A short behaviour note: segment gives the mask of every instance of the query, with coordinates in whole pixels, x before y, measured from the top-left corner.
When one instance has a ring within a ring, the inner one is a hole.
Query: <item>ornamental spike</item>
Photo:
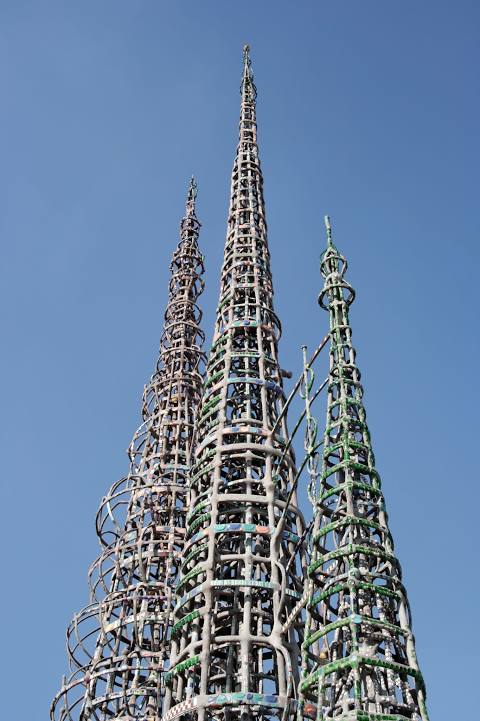
[[[273,308],[273,293],[263,194],[263,182],[256,139],[255,92],[249,54],[245,48],[241,92],[240,137],[231,180],[231,198],[214,338],[208,361],[205,389],[197,421],[197,445],[191,484],[191,510],[187,519],[187,540],[176,597],[171,666],[168,672],[163,721],[175,719],[206,721],[232,719],[293,719],[296,689],[299,676],[299,620],[284,630],[285,622],[302,594],[300,540],[304,526],[294,493],[287,499],[295,474],[293,454],[289,446],[286,422],[282,411],[285,402],[281,371],[277,357],[281,327]]]
[[[241,85],[241,90],[242,100],[249,103],[255,102],[257,91],[256,87],[253,81],[254,76],[252,69],[252,65],[250,57],[250,46],[246,44],[243,49],[243,73]]]
[[[347,264],[329,237],[321,261],[321,272],[325,280],[318,302],[330,315],[330,366],[328,382],[328,406],[323,448],[323,461],[319,487],[314,497],[314,527],[310,542],[309,590],[300,692],[303,716],[310,714],[314,708],[317,721],[376,721],[383,718],[392,721],[427,721],[424,685],[416,658],[409,606],[399,563],[395,555],[379,476],[377,472],[363,401],[363,394],[349,319],[349,308],[356,295],[344,276]]]
[[[325,215],[324,218],[327,235],[327,247],[331,247],[333,246],[332,233],[332,229],[330,217],[327,215]]]
[[[197,184],[193,175],[191,177],[187,194],[186,209],[186,218],[192,217],[196,217],[195,208],[196,199],[197,195]]]
[[[192,178],[187,197],[187,209],[180,228],[180,241],[172,257],[168,302],[156,370],[145,389],[143,401],[143,423],[135,434],[129,449],[130,474],[114,484],[102,502],[97,517],[97,532],[103,551],[90,570],[91,603],[76,616],[67,631],[67,645],[72,675],[54,699],[51,710],[51,721],[98,721],[120,719],[157,721],[164,689],[163,674],[170,652],[173,591],[185,537],[185,522],[194,422],[203,382],[203,333],[200,327],[201,313],[196,301],[203,290],[203,259],[197,242],[200,225],[195,214],[196,186]]]

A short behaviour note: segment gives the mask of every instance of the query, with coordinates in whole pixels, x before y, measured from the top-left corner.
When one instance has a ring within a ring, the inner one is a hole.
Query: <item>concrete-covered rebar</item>
[[[294,493],[281,523],[294,473],[294,459],[291,450],[284,452],[288,434],[284,417],[275,430],[284,402],[282,374],[277,355],[281,328],[273,309],[273,293],[255,115],[256,93],[248,50],[244,50],[239,143],[233,169],[227,233],[214,340],[209,357],[205,389],[197,421],[197,445],[191,485],[191,509],[187,524],[187,538],[177,594],[171,667],[167,675],[167,688],[163,721],[178,719],[289,719],[295,712],[296,689],[299,676],[299,621],[284,631],[282,627],[302,592],[302,554],[297,542],[304,526]]]
[[[400,565],[396,557],[367,424],[360,379],[349,318],[349,307],[356,296],[344,275],[348,264],[332,242],[330,221],[326,218],[328,245],[321,259],[321,271],[325,281],[318,302],[330,315],[330,366],[328,383],[327,416],[323,447],[323,461],[317,489],[311,488],[315,519],[311,539],[306,627],[303,648],[300,719],[312,715],[320,721],[427,721],[424,686],[416,657],[408,602],[403,584]]]
[[[196,186],[193,177],[188,190],[186,213],[181,223],[179,244],[172,258],[168,300],[157,368],[144,392],[142,424],[136,433],[129,449],[131,464],[129,475],[112,486],[97,514],[97,532],[104,550],[90,570],[91,604],[75,617],[66,634],[72,675],[52,702],[51,721],[103,721],[110,719],[158,721],[163,693],[163,675],[170,653],[170,637],[173,594],[185,538],[188,486],[196,411],[202,392],[204,357],[202,349],[204,334],[200,327],[202,314],[196,302],[203,289],[203,258],[198,246],[199,223],[195,211]]]

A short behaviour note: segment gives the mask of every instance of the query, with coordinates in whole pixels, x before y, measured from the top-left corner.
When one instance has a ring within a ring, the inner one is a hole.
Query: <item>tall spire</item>
[[[186,215],[181,222],[180,241],[172,258],[168,300],[157,368],[144,392],[143,422],[134,437],[129,450],[131,466],[129,475],[112,486],[97,514],[97,532],[104,551],[90,569],[91,604],[77,615],[67,631],[67,642],[72,675],[52,702],[51,721],[103,721],[107,719],[157,720],[163,692],[163,671],[170,652],[172,594],[185,537],[185,518],[195,416],[202,389],[203,333],[200,328],[201,314],[196,302],[203,289],[203,258],[198,247],[199,224],[195,212],[196,185],[192,177],[188,191]]]
[[[301,697],[304,715],[314,711],[317,721],[427,721],[424,687],[415,652],[408,601],[402,581],[400,565],[395,556],[379,476],[377,472],[363,402],[363,394],[349,320],[349,308],[355,297],[353,289],[345,279],[346,261],[333,244],[330,222],[327,216],[327,248],[321,259],[321,272],[325,280],[318,302],[330,314],[330,365],[328,389],[328,405],[321,478],[314,505],[315,520],[310,549],[311,561],[308,571],[310,589],[303,654]]]
[[[232,175],[230,207],[214,338],[207,367],[207,380],[197,422],[197,446],[191,486],[191,511],[187,520],[187,538],[175,605],[171,667],[168,673],[163,721],[180,717],[186,719],[289,719],[294,714],[299,655],[298,624],[284,631],[284,623],[302,593],[298,541],[304,526],[293,492],[288,509],[285,505],[294,474],[294,457],[288,446],[285,418],[281,416],[284,400],[281,371],[277,357],[280,323],[273,310],[273,293],[263,195],[263,182],[256,139],[255,90],[248,49],[244,49],[239,142]]]

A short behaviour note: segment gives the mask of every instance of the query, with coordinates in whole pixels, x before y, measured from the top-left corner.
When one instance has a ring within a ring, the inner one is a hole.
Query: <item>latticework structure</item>
[[[215,330],[204,383],[203,333],[197,300],[203,290],[203,259],[198,246],[199,224],[195,212],[196,184],[191,180],[178,246],[172,260],[168,303],[157,368],[143,394],[143,422],[129,447],[130,474],[113,485],[97,513],[97,533],[103,550],[89,571],[91,603],[75,616],[66,633],[72,675],[52,702],[51,721],[418,721],[428,721],[423,681],[416,658],[409,606],[394,548],[370,439],[348,313],[356,293],[345,279],[346,261],[334,245],[327,217],[327,248],[320,259],[324,285],[318,303],[329,313],[330,329],[308,361],[305,346],[303,373],[286,399],[278,356],[281,325],[275,313],[256,123],[256,94],[248,46],[244,50],[238,147],[232,173],[230,206]],[[307,527],[297,505],[296,487],[307,471],[310,476],[308,492],[313,505],[313,518]],[[330,375],[314,390],[314,363],[326,344],[330,344]],[[327,387],[327,426],[322,442],[311,407]],[[288,435],[286,414],[298,394],[304,401],[304,410]],[[304,429],[304,456],[297,469],[292,445]]]
[[[317,490],[313,489],[315,522],[312,536],[311,561],[308,571],[310,589],[307,607],[306,635],[303,646],[304,662],[301,687],[302,707],[305,712],[311,704],[317,707],[317,721],[426,721],[425,692],[415,653],[409,607],[398,561],[395,556],[379,476],[376,470],[363,401],[363,391],[356,362],[349,319],[349,307],[354,299],[354,291],[345,279],[346,261],[332,242],[330,223],[327,218],[328,246],[321,259],[321,271],[326,281],[318,302],[330,315],[330,366],[328,384],[328,405],[322,468]]]
[[[273,293],[263,195],[263,183],[258,154],[256,116],[256,91],[247,47],[244,53],[239,141],[232,177],[230,210],[214,339],[209,358],[206,384],[197,422],[197,445],[191,485],[191,511],[187,520],[187,536],[174,615],[172,660],[166,680],[167,688],[163,721],[174,719],[288,719],[294,715],[299,661],[298,627],[294,622],[285,632],[284,623],[302,591],[301,542],[304,524],[293,493],[286,504],[294,473],[294,457],[287,444],[282,373],[277,356],[280,324],[273,310]]]
[[[203,333],[200,328],[201,316],[197,301],[203,289],[203,259],[198,246],[199,223],[195,211],[196,186],[192,178],[188,193],[186,214],[181,223],[181,238],[172,260],[168,303],[157,368],[145,390],[143,402],[143,423],[135,435],[129,450],[131,466],[129,475],[115,484],[103,500],[97,516],[97,532],[104,551],[90,569],[91,604],[75,617],[67,632],[67,645],[73,674],[53,701],[51,712],[51,721],[98,721],[119,720],[157,721],[160,713],[165,663],[170,654],[169,649],[173,592],[185,538],[188,484],[193,445],[193,428],[203,383]]]

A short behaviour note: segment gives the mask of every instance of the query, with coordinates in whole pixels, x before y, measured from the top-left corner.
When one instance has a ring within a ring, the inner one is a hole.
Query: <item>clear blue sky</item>
[[[299,369],[301,342],[313,345],[327,330],[327,316],[315,305],[320,283],[318,257],[323,245],[323,214],[332,214],[336,242],[350,261],[349,279],[358,292],[351,314],[373,442],[411,603],[419,658],[427,683],[432,721],[473,718],[477,702],[479,568],[476,542],[478,523],[478,278],[479,70],[480,8],[476,0],[249,1],[67,0],[4,0],[0,5],[0,226],[4,349],[2,353],[3,537],[9,547],[3,552],[2,662],[7,678],[1,716],[18,721],[42,721],[66,667],[63,632],[70,616],[87,601],[86,572],[98,549],[92,521],[101,496],[128,468],[124,450],[139,421],[140,395],[155,362],[164,304],[169,260],[175,244],[189,175],[194,171],[199,183],[198,212],[203,224],[201,242],[209,266],[204,301],[206,335],[211,335],[225,231],[230,175],[236,143],[242,44],[250,42],[258,92],[258,118],[277,309],[285,328],[280,350],[283,367]]]

